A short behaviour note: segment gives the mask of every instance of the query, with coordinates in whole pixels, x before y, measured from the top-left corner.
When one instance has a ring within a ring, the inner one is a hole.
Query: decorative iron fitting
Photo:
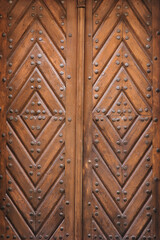
[[[86,1],[84,0],[77,0],[77,8],[85,8],[86,4]]]

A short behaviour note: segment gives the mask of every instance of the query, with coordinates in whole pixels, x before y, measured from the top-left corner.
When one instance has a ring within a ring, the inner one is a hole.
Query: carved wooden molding
[[[84,0],[77,0],[77,8],[85,8],[86,4],[86,1]]]

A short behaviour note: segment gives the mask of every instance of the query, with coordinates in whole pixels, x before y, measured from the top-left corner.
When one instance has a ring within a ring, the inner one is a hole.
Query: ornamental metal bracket
[[[77,8],[85,8],[86,4],[86,1],[84,0],[77,0]]]

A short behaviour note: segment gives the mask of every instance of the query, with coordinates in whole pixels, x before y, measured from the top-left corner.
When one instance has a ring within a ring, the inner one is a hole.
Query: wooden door
[[[159,199],[158,179],[160,167],[159,162],[159,139],[158,135],[159,127],[159,79],[160,73],[158,72],[159,48],[158,44],[159,40],[158,34],[159,26],[158,19],[159,1],[139,0],[121,0],[117,1],[86,1],[86,44],[88,44],[85,51],[86,56],[84,120],[84,170],[83,193],[84,198],[83,205],[83,224],[84,228],[83,239],[160,239],[159,232],[157,207],[159,204]]]
[[[1,214],[1,238],[20,239],[62,239],[67,238],[73,239],[74,227],[74,166],[75,144],[75,112],[76,68],[72,68],[72,61],[76,62],[75,55],[76,51],[76,6],[75,2],[57,1],[51,1],[13,0],[13,1],[0,1],[1,9],[1,58],[0,62],[1,66],[1,82],[0,86],[1,90],[0,98],[1,104],[1,164]],[[68,40],[66,44],[66,36],[68,36]],[[73,17],[75,21],[71,21]]]
[[[68,239],[73,240],[104,239],[109,240],[160,239],[159,190],[160,165],[159,161],[160,143],[159,133],[160,129],[159,64],[160,51],[159,24],[160,2],[156,0],[85,0],[1,0],[0,6],[0,139],[0,239]]]

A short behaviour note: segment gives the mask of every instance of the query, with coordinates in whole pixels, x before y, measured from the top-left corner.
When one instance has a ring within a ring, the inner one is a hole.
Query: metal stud
[[[98,212],[95,212],[95,216],[98,216]]]
[[[2,34],[2,37],[5,37],[6,35],[6,33],[4,31]]]
[[[160,148],[158,148],[156,149],[157,153],[160,153]]]
[[[11,186],[10,188],[9,186],[8,191],[10,191],[11,193],[12,190]]]
[[[68,165],[71,161],[70,159],[67,159],[67,160]]]

